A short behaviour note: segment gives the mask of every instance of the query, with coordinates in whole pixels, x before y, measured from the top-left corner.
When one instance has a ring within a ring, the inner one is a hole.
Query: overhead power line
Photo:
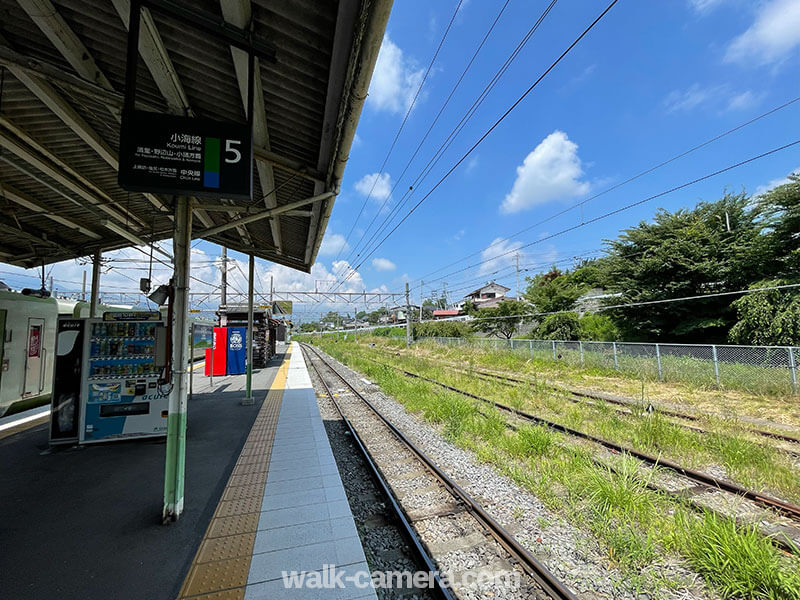
[[[547,223],[596,199],[620,188],[695,152],[717,141],[790,106],[800,101],[799,95],[747,121],[714,136],[632,176],[619,183],[605,189],[565,209],[559,211],[539,221],[504,238],[500,238],[481,250],[474,252],[435,270],[421,276],[411,283],[415,283],[420,280],[427,280],[438,272],[456,265],[468,259],[478,255],[495,246],[503,244],[520,235]]]
[[[554,233],[542,237],[532,242],[517,247],[497,255],[487,260],[493,260],[510,255],[521,250],[560,236],[576,230],[656,199],[686,188],[724,173],[800,144],[800,139],[794,141],[772,149],[757,155],[673,187],[658,193],[628,204]],[[482,264],[487,261],[481,261],[449,273],[441,278],[456,274]]]
[[[402,180],[410,166],[458,89],[509,4],[510,0],[506,0],[465,67],[425,133],[394,184],[391,190],[354,246],[347,260],[349,262],[366,235]],[[516,56],[538,26],[543,17],[540,17],[501,68],[494,76],[468,110],[434,155],[434,159],[441,151],[444,146],[457,132],[458,127],[465,121],[483,100],[510,63]],[[396,208],[402,204],[407,192],[386,218],[391,218]],[[553,0],[545,15],[556,1]],[[418,177],[411,187],[417,184]],[[367,244],[371,242],[372,236]],[[341,276],[341,272],[336,276]]]
[[[461,157],[413,207],[409,211],[354,268],[356,270],[378,250],[385,242],[433,193],[474,151],[508,116],[572,50],[605,16],[615,6],[619,0],[613,0],[604,10],[561,54],[528,88]]]
[[[382,174],[400,136],[423,87],[443,45],[463,3],[463,0],[459,0],[451,18],[430,61],[419,86],[416,91],[414,96],[398,129],[369,191],[352,226],[339,250],[334,261],[338,260],[342,250],[347,244],[377,184],[378,180]]]

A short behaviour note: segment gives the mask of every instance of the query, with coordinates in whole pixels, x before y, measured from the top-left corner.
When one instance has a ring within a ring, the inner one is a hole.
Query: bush
[[[577,313],[569,312],[549,315],[543,319],[537,330],[538,337],[542,339],[565,340],[579,340],[581,333],[580,321]]]
[[[595,341],[615,341],[619,339],[619,332],[614,322],[609,316],[600,314],[585,314],[580,320],[580,337],[582,340]]]
[[[444,321],[440,322],[412,323],[414,337],[471,337],[473,334],[471,326],[467,323],[459,321]]]

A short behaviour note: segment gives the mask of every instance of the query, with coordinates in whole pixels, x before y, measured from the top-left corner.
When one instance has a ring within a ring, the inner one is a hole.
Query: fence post
[[[514,342],[513,337],[510,341],[510,348],[513,353],[514,346]]]
[[[553,360],[557,360],[556,351],[556,345],[555,340],[552,340],[552,350]]]
[[[531,340],[529,340],[529,344],[530,356],[531,360],[533,357],[533,341]]]
[[[658,343],[656,343],[655,346],[657,360],[658,380],[663,382],[663,375],[661,357],[660,351],[660,347]]]
[[[619,370],[618,359],[617,350],[617,346],[616,342],[612,342],[613,348],[614,369]]]
[[[584,364],[584,352],[582,343],[579,339],[580,362],[580,363],[583,368]]]
[[[794,347],[789,347],[788,351],[789,353],[789,360],[791,372],[792,381],[793,393],[797,394],[798,390],[798,386],[797,369],[794,351]]]
[[[721,387],[720,381],[719,368],[717,352],[717,348],[716,345],[712,345],[712,352],[714,367],[715,378],[717,386]]]

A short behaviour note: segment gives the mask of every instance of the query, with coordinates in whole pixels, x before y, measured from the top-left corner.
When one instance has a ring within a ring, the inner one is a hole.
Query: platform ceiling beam
[[[270,152],[270,146],[259,61],[256,56],[253,68],[254,76],[252,128],[253,144]],[[225,22],[244,30],[251,28],[252,10],[250,0],[219,0]],[[245,112],[248,106],[249,80],[248,53],[232,45],[230,49]],[[257,161],[256,166],[265,207],[269,209],[278,207],[272,164],[264,161]],[[270,228],[273,243],[277,252],[282,254],[282,243],[280,225],[280,221],[278,217],[271,219]]]
[[[344,90],[345,74],[348,64],[348,57],[352,41],[355,19],[360,5],[357,0],[340,0],[337,12],[337,22],[333,44],[333,50],[329,69],[330,73],[327,86],[323,125],[323,142],[320,146],[317,167],[319,171],[327,169],[335,147],[335,135],[324,135],[333,132],[338,124],[337,106]],[[323,236],[317,233],[324,230],[334,202],[334,198],[314,204],[306,242],[304,261],[310,265],[315,258]],[[319,193],[325,188],[316,183],[314,193]],[[335,186],[338,194],[338,182],[330,182]]]
[[[130,213],[127,216],[109,205],[114,203],[109,196],[91,191],[68,175],[41,155],[4,132],[0,132],[0,147],[9,151],[28,164],[34,167],[61,185],[86,201],[90,205],[104,212],[118,221],[128,226],[132,226],[138,229],[146,225],[143,221]]]
[[[9,64],[8,68],[12,75],[16,78],[48,108],[74,133],[82,140],[116,171],[118,171],[118,158],[116,152],[112,150],[99,134],[83,119],[66,99],[48,82],[44,76],[37,76],[28,69]],[[171,211],[157,195],[146,193],[142,195],[161,212],[169,212],[171,217]],[[0,44],[4,44],[1,50],[14,52],[6,38],[0,34]],[[94,88],[97,84],[86,82],[88,86]],[[113,90],[106,90],[110,93],[117,93]]]
[[[50,0],[17,0],[20,6],[45,35],[79,75],[85,79],[92,81],[106,89],[113,90],[113,86],[97,65],[91,54],[81,40],[72,30]],[[118,121],[121,113],[115,107],[107,107]]]
[[[44,203],[6,184],[0,182],[0,196],[27,209],[50,219],[69,229],[76,231],[81,234],[92,239],[101,239],[100,235],[70,219],[57,214]]]

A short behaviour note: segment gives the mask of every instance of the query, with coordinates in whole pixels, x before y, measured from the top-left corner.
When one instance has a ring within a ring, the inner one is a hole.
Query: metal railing
[[[715,387],[721,389],[737,389],[758,393],[781,394],[798,394],[797,360],[800,355],[800,347],[780,346],[704,345],[687,344],[575,341],[475,338],[437,338],[419,338],[417,342],[429,340],[442,344],[468,346],[509,351],[521,354],[533,359],[542,359],[585,368],[618,371],[644,379],[656,381],[691,383],[703,387]]]

